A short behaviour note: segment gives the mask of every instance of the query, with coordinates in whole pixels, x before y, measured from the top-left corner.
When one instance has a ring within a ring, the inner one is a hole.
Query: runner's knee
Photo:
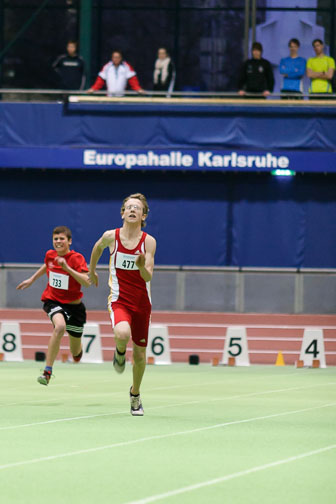
[[[133,359],[136,364],[138,364],[142,363],[146,361],[146,349],[145,347],[133,346]]]
[[[119,340],[120,342],[127,343],[130,337],[130,328],[126,326],[121,326],[123,327],[115,327],[114,332],[114,333],[116,340]]]
[[[65,321],[62,321],[58,320],[54,322],[54,333],[56,337],[62,337],[64,334],[66,327]]]

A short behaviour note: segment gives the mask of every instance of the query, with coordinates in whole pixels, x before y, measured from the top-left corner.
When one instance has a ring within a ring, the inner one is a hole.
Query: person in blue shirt
[[[298,56],[298,52],[300,45],[299,39],[293,38],[288,43],[290,53],[290,57],[283,58],[281,59],[279,68],[281,73],[284,77],[283,86],[281,90],[282,93],[293,93],[302,94],[302,79],[305,73],[306,67],[306,59]],[[286,98],[285,96],[282,98]]]

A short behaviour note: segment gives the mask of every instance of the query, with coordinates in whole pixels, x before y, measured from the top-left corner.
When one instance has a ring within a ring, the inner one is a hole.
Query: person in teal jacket
[[[306,59],[298,56],[298,52],[300,45],[299,39],[292,38],[288,44],[290,53],[290,57],[283,58],[281,59],[279,68],[281,73],[284,77],[283,86],[281,90],[282,93],[296,93],[301,94],[303,90],[302,87],[302,79],[305,73],[306,67]]]

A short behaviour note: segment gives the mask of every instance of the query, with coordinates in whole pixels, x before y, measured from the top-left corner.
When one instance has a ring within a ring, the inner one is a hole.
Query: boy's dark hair
[[[317,42],[318,42],[322,45],[324,45],[324,42],[320,39],[314,39],[312,43],[313,48],[315,46],[313,45]]]
[[[60,234],[62,233],[66,235],[68,239],[68,240],[72,239],[72,235],[71,231],[68,227],[64,226],[58,226],[56,227],[55,227],[52,234],[54,235],[56,234]]]
[[[288,46],[292,45],[290,44],[292,43],[296,44],[299,48],[300,47],[300,43],[298,39],[297,38],[293,38],[289,40]]]
[[[253,42],[252,47],[252,51],[254,50],[258,50],[262,53],[263,52],[263,48],[261,43],[257,42]]]

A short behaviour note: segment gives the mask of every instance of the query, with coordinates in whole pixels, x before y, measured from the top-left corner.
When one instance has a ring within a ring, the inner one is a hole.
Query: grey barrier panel
[[[176,271],[170,272],[155,271],[152,279],[151,286],[151,292],[152,304],[153,310],[176,310],[177,308],[176,304],[177,294],[177,275]]]
[[[317,313],[334,314],[336,310],[336,272],[332,270],[303,270],[296,272],[251,270],[234,271],[192,270],[178,268],[170,270],[158,268],[154,274],[152,284],[153,310],[199,310],[228,312],[281,313]],[[17,292],[16,286],[35,272],[40,265],[11,265],[0,270],[0,307],[17,308],[41,308],[41,295],[47,283],[46,276],[40,278],[30,288]],[[91,310],[106,310],[109,291],[107,268],[98,269],[99,287],[83,288],[85,305]]]
[[[187,310],[216,311],[225,311],[232,312],[236,311],[236,275],[239,273],[219,272],[185,272],[185,304],[184,308]]]
[[[1,268],[0,271],[0,308],[3,307],[7,306],[7,271],[3,268]]]
[[[39,269],[38,268],[26,269],[7,269],[7,301],[6,306],[9,308],[42,308],[41,295],[47,284],[47,277],[44,276],[35,281],[29,288],[22,290],[16,290],[16,286],[24,280],[28,278]]]
[[[303,291],[303,313],[336,314],[336,275],[327,275],[311,274],[313,275],[305,274],[303,281],[304,286]]]
[[[151,295],[154,310],[176,310],[176,272],[162,272],[156,271],[153,276],[153,279],[151,283]],[[83,288],[84,297],[83,300],[87,308],[93,310],[103,310],[107,309],[107,301],[110,290],[108,286],[108,272],[106,271],[98,270],[99,280],[99,284],[97,288],[93,286],[87,289]]]
[[[286,274],[282,273],[276,274],[270,272],[268,273],[244,273],[244,311],[248,313],[250,312],[255,313],[294,313],[295,287],[295,274]]]
[[[83,301],[87,309],[92,310],[107,310],[107,305],[108,297],[110,290],[108,284],[108,279],[109,273],[105,270],[97,270],[99,281],[98,287],[92,286],[88,288],[82,287],[83,295]]]

